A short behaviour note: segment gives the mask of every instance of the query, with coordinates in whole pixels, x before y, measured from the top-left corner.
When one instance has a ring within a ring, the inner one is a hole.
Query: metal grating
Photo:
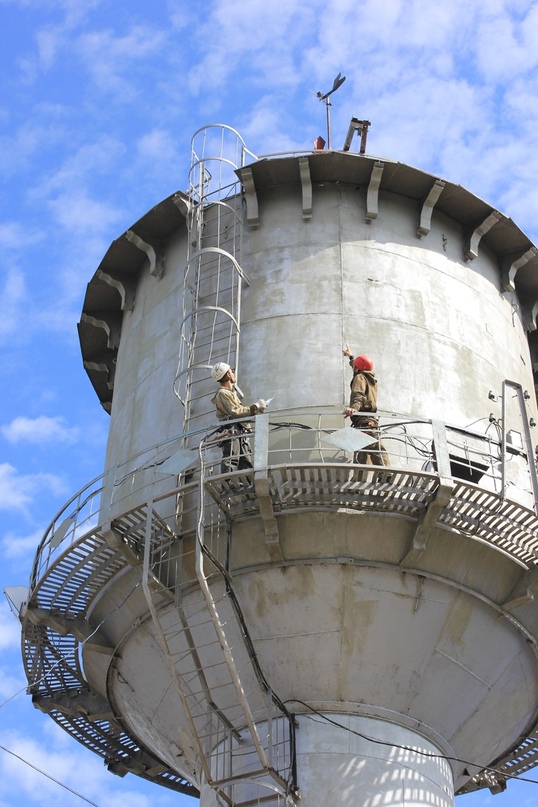
[[[89,691],[80,662],[80,643],[71,633],[62,634],[45,624],[37,625],[26,618],[23,627],[23,660],[33,702],[79,742],[104,758],[110,770],[124,776],[128,771],[178,792],[197,797],[199,793],[196,787],[137,745],[134,741],[116,722],[108,720],[91,720],[84,712],[68,714],[55,707],[63,696]],[[82,617],[96,595],[108,581],[129,565],[120,552],[109,549],[98,529],[82,537],[63,554],[48,570],[33,593],[30,605],[49,612],[53,619],[57,614]],[[76,712],[76,697],[72,702]]]
[[[349,466],[324,464],[277,465],[269,469],[270,493],[275,514],[308,509],[347,509],[374,512],[380,515],[396,515],[416,518],[429,506],[439,485],[438,475],[431,473],[411,473],[394,469],[372,472],[370,465],[350,471]],[[538,562],[538,519],[533,511],[513,501],[503,500],[499,494],[483,490],[473,483],[456,482],[450,500],[441,513],[437,525],[472,537],[476,537],[499,548],[526,564]],[[242,520],[259,515],[259,504],[254,493],[252,475],[238,472],[224,477],[218,476],[209,477],[205,483],[206,489],[223,510],[234,520]],[[362,474],[370,479],[360,479]]]
[[[513,501],[503,500],[500,495],[484,490],[473,484],[460,482],[455,485],[450,501],[443,511],[439,519],[440,524],[472,537],[479,538],[498,547],[525,563],[536,563],[538,555],[538,520],[535,513]]]
[[[142,560],[149,530],[151,536],[149,568],[151,588],[168,594],[168,602],[179,601],[182,584],[196,581],[194,558],[197,544],[192,524],[179,542],[176,531],[183,505],[183,488],[177,489],[177,477],[170,475],[170,487],[159,486],[159,499],[151,505],[145,502],[119,516],[112,524],[121,544],[106,544],[104,528],[96,526],[80,537],[78,511],[69,512],[69,531],[63,541],[60,527],[50,531],[41,544],[34,568],[39,570],[28,608],[43,614],[43,622],[26,620],[23,631],[24,662],[34,701],[83,744],[105,757],[112,771],[132,772],[158,782],[147,770],[159,771],[160,783],[196,796],[196,789],[139,748],[114,720],[92,720],[76,711],[77,699],[71,695],[76,690],[82,700],[87,689],[79,657],[80,645],[75,637],[55,626],[55,622],[69,631],[69,620],[83,621],[96,595],[132,562]],[[537,563],[538,541],[538,518],[534,511],[506,497],[496,486],[494,491],[460,478],[441,479],[430,462],[428,471],[417,468],[358,466],[316,441],[316,429],[298,432],[305,446],[282,442],[289,461],[263,465],[261,473],[275,515],[304,511],[342,510],[419,520],[435,500],[442,480],[449,495],[447,503],[436,511],[436,527],[481,540],[529,566]],[[206,655],[219,639],[204,606],[199,613],[183,613],[184,629],[172,635],[164,631],[202,743],[222,743],[222,761],[210,775],[230,800],[246,802],[227,762],[241,722],[241,714],[230,695],[232,682],[223,662],[208,669]],[[203,560],[214,585],[228,547],[225,524],[260,517],[263,511],[254,484],[253,470],[220,475],[220,456],[208,466],[202,489],[210,495],[204,503],[203,541],[209,557]],[[226,626],[249,700],[253,701],[256,720],[266,708],[242,645],[241,629],[223,578],[215,606],[221,624]],[[486,770],[472,780],[462,792],[491,785],[491,778],[520,774],[538,764],[538,740],[532,733],[509,755],[497,763],[495,775]],[[297,461],[315,450],[320,460],[305,462]],[[414,458],[406,454],[399,462],[413,466]],[[195,481],[185,488],[191,498],[195,495]],[[285,753],[276,742],[276,757]],[[73,707],[68,715],[64,707],[67,701]],[[275,433],[280,440],[287,426]],[[88,497],[79,496],[82,509]],[[261,778],[268,773],[262,768],[257,773]],[[187,513],[192,522],[192,507]]]

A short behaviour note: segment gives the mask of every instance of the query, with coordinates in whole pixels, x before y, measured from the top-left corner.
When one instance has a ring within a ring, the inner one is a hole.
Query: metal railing
[[[29,589],[33,589],[58,557],[94,525],[113,520],[151,500],[163,523],[163,537],[195,535],[198,504],[196,490],[201,478],[197,444],[201,445],[204,470],[204,485],[213,498],[206,501],[207,524],[225,518],[240,519],[259,515],[259,503],[254,493],[254,474],[265,471],[270,482],[270,494],[277,514],[293,507],[342,506],[353,493],[355,503],[374,509],[417,513],[421,497],[430,496],[440,477],[451,479],[454,485],[453,497],[441,519],[444,526],[464,532],[478,530],[482,538],[496,542],[494,518],[490,539],[487,524],[481,526],[484,514],[496,515],[509,546],[512,529],[514,549],[529,560],[535,557],[537,524],[533,485],[534,457],[528,457],[524,450],[509,446],[503,458],[501,436],[489,423],[483,433],[388,413],[379,413],[379,437],[388,456],[389,466],[373,465],[381,450],[375,445],[362,447],[371,454],[366,464],[357,465],[353,441],[360,430],[345,428],[339,411],[316,413],[306,410],[236,422],[247,426],[246,440],[251,468],[237,455],[230,464],[223,463],[223,448],[233,437],[225,427],[200,429],[188,434],[193,448],[184,449],[184,434],[148,449],[91,481],[68,501],[52,520],[37,549]],[[385,485],[385,495],[377,495],[380,483]]]
[[[215,749],[204,776],[231,802],[240,801],[255,788],[275,788],[282,799],[294,798],[285,776],[271,780],[272,754],[284,772],[292,763],[288,715],[283,713],[255,663],[255,656],[241,644],[249,639],[229,578],[233,522],[255,518],[274,518],[292,511],[332,509],[349,513],[371,512],[419,521],[443,487],[444,495],[435,516],[437,526],[479,539],[528,566],[538,563],[538,519],[534,509],[533,460],[523,448],[506,445],[495,424],[486,424],[483,433],[390,413],[379,413],[379,429],[370,434],[345,426],[340,412],[306,410],[262,416],[189,433],[191,448],[185,449],[184,434],[150,448],[95,479],[70,499],[51,522],[37,551],[30,585],[30,605],[37,621],[26,621],[24,641],[27,675],[35,701],[76,738],[122,767],[133,770],[140,750],[125,731],[117,748],[117,729],[108,719],[93,724],[82,714],[66,717],[62,699],[87,697],[81,649],[85,639],[62,631],[62,618],[82,624],[99,592],[130,564],[143,561],[147,601],[152,602],[152,591],[166,592],[181,616],[183,630],[163,639],[171,661],[182,658],[183,675],[199,684],[183,691],[180,673],[177,683],[202,745]],[[239,692],[245,681],[249,695],[258,687],[255,713],[251,714],[249,735],[263,764],[255,776],[237,775],[230,761],[242,715],[238,706],[216,707],[204,677],[204,665],[196,658],[197,631],[215,631],[214,647],[227,645],[217,633],[220,624],[233,626],[233,655],[221,661],[221,677]],[[203,582],[206,619],[192,618],[182,603],[182,591]],[[259,720],[275,733],[269,745],[255,737]],[[189,793],[189,783],[168,770],[163,773],[175,787]],[[525,740],[525,764],[530,765],[527,746],[534,736]]]
[[[256,159],[237,132],[229,126],[216,124],[199,129],[192,137],[188,195],[189,202],[186,220],[187,228],[187,257],[184,275],[177,369],[173,389],[183,407],[183,427],[186,431],[205,419],[210,398],[210,382],[208,369],[219,360],[237,367],[239,360],[242,286],[249,281],[241,267],[244,221],[241,185],[236,170],[242,167],[248,158]]]

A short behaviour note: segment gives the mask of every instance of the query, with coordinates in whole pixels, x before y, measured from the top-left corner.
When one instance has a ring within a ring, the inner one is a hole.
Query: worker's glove
[[[261,399],[260,399],[256,402],[255,406],[257,407],[258,411],[262,413],[265,412],[267,405],[265,400]]]

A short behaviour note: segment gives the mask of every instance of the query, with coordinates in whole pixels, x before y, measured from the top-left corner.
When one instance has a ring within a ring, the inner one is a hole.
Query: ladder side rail
[[[151,508],[148,502],[148,516],[146,521],[145,538],[145,548],[143,560],[142,581],[142,587],[151,616],[157,632],[157,637],[165,658],[166,663],[189,725],[203,771],[207,781],[211,781],[211,773],[198,733],[184,690],[170,651],[153,599],[149,584],[152,529]]]
[[[262,767],[266,769],[270,766],[264,749],[236,667],[231,649],[228,644],[225,632],[221,624],[215,602],[207,579],[204,562],[206,557],[206,552],[204,544],[204,487],[205,467],[202,441],[200,445],[200,472],[201,476],[199,509],[196,552],[196,569],[197,577],[216,631],[230,674],[234,687],[246,721],[255,748]]]

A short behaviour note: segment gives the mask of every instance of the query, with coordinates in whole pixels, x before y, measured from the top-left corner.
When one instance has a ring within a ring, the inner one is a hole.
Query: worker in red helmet
[[[222,421],[230,421],[252,415],[256,415],[265,411],[266,402],[261,399],[250,405],[246,406],[242,404],[237,391],[234,372],[230,365],[220,361],[212,369],[211,374],[213,379],[219,382],[219,388],[211,401],[215,405],[217,420]],[[223,458],[221,466],[221,473],[229,473],[236,470],[248,469],[253,467],[250,444],[247,435],[252,432],[252,425],[248,422],[233,422],[222,427],[219,431],[223,434],[222,443]]]
[[[377,380],[373,371],[373,361],[366,355],[353,356],[347,344],[342,354],[347,357],[353,370],[353,377],[350,384],[351,390],[349,406],[344,409],[345,418],[350,417],[352,427],[359,429],[375,438],[371,445],[367,446],[361,451],[355,452],[354,461],[359,464],[371,464],[379,466],[389,466],[388,454],[379,437],[378,419],[372,414],[359,414],[360,412],[371,413],[377,412]]]

